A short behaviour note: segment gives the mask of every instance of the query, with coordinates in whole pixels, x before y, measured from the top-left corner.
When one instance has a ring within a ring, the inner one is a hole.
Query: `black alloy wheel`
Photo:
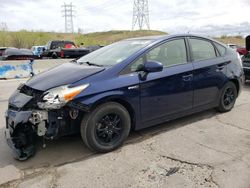
[[[234,93],[234,90],[231,88],[227,88],[224,95],[223,100],[224,104],[226,107],[231,105],[235,100],[235,96],[236,97]]]
[[[233,108],[236,101],[237,96],[238,94],[237,95],[237,90],[235,84],[232,82],[228,82],[223,88],[221,94],[218,108],[216,109],[221,112],[225,112],[229,111]]]
[[[118,103],[114,102],[107,102],[97,107],[91,112],[85,115],[82,121],[81,126],[81,135],[84,142],[90,149],[99,152],[108,152],[113,150],[117,148],[122,145],[122,144],[129,134],[131,125],[131,119],[129,114],[125,107]]]
[[[122,121],[118,114],[108,114],[101,118],[100,120],[96,125],[96,139],[97,139],[104,144],[112,144],[116,142],[121,136],[122,130]]]

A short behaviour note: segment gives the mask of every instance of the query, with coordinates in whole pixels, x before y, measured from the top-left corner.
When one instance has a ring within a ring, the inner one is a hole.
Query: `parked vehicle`
[[[57,40],[53,40],[55,41],[50,41],[46,44],[45,49],[42,55],[44,57],[48,57],[57,58],[61,56],[61,49],[68,45],[74,46],[74,43],[70,41],[65,41]]]
[[[37,58],[37,56],[35,56],[31,50],[27,49],[10,48],[7,48],[7,49],[3,51],[2,56],[2,60],[27,60]]]
[[[244,72],[245,76],[245,81],[250,80],[250,53],[247,54],[242,57],[243,65]],[[249,52],[250,51],[250,35],[246,37],[246,48]]]
[[[3,52],[8,48],[6,47],[0,47],[0,56],[2,56]]]
[[[46,46],[46,50],[43,52],[42,56],[44,57],[59,58],[59,57],[64,58],[78,58],[83,56],[89,53],[89,50],[88,50],[84,48],[76,48],[76,44],[75,46],[74,42],[68,41],[64,41],[57,40],[53,41],[49,41]]]
[[[243,56],[244,55],[248,54],[248,50],[244,47],[238,46],[240,45],[232,44],[228,44],[228,46],[236,51],[241,55]]]
[[[43,52],[45,51],[45,46],[32,46],[31,50],[35,56],[41,57]]]
[[[3,52],[8,48],[6,47],[0,47],[0,60],[2,60],[2,56]]]
[[[248,80],[250,80],[250,53],[248,53],[248,54],[242,57],[243,65],[244,72],[245,78],[245,82]]]
[[[108,152],[120,147],[132,130],[138,130],[210,108],[216,108],[221,112],[226,112],[232,109],[241,90],[243,78],[243,71],[239,55],[227,46],[208,38],[192,35],[169,35],[167,36],[155,36],[124,40],[99,49],[71,63],[67,63],[37,75],[18,87],[9,100],[8,109],[6,113],[6,135],[7,141],[15,153],[15,157],[20,160],[24,160],[35,154],[35,141],[38,136],[47,139],[56,139],[62,136],[80,132],[84,142],[89,148],[98,152]]]
[[[88,49],[84,48],[76,48],[68,49],[64,48],[62,49],[61,49],[60,53],[60,57],[63,58],[78,58],[83,56],[91,52]]]

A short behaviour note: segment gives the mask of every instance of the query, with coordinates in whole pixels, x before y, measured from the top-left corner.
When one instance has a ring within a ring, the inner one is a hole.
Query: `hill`
[[[20,48],[30,48],[35,45],[44,45],[50,40],[69,40],[73,41],[78,45],[82,44],[83,42],[85,46],[92,45],[98,45],[96,44],[106,45],[114,42],[120,40],[128,38],[138,37],[142,36],[157,35],[167,34],[167,33],[159,31],[148,31],[144,30],[140,31],[116,31],[98,32],[86,34],[70,34],[64,33],[42,32],[37,32],[27,31],[23,30],[23,31],[14,32],[0,31],[0,46],[8,46]]]
[[[148,30],[137,31],[119,30],[103,32],[98,32],[86,34],[69,34],[65,33],[43,32],[37,32],[29,31],[21,30],[23,31],[12,32],[4,31],[0,31],[0,47],[3,46],[22,48],[30,48],[34,45],[44,45],[50,40],[69,40],[74,41],[79,46],[82,42],[85,46],[101,44],[102,45],[106,45],[123,39],[144,36],[168,34],[161,31],[146,31]],[[244,39],[240,36],[234,36],[236,37],[228,36],[224,36],[215,39],[227,44],[232,43],[244,46]]]
[[[245,39],[241,36],[222,36],[219,38],[214,38],[217,40],[226,44],[231,44],[229,43],[233,44],[236,44],[240,46],[245,46]]]

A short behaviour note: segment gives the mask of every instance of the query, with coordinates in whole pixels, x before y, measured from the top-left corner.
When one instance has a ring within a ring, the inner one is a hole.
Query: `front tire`
[[[222,90],[222,92],[221,94],[218,108],[217,108],[219,112],[227,112],[231,110],[234,106],[237,96],[237,90],[235,84],[233,82],[229,82],[227,83],[226,83]]]
[[[99,152],[108,152],[113,150],[117,148],[122,145],[122,144],[129,134],[131,125],[131,119],[129,114],[125,107],[117,103],[113,102],[109,102],[101,105],[96,108],[90,113],[86,114],[82,121],[81,126],[81,135],[84,142],[90,149]]]

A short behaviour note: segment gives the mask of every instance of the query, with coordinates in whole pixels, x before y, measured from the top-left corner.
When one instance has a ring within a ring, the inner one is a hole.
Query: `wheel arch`
[[[232,79],[228,80],[235,84],[237,91],[237,96],[239,94],[240,88],[240,84],[238,80],[236,79]]]

